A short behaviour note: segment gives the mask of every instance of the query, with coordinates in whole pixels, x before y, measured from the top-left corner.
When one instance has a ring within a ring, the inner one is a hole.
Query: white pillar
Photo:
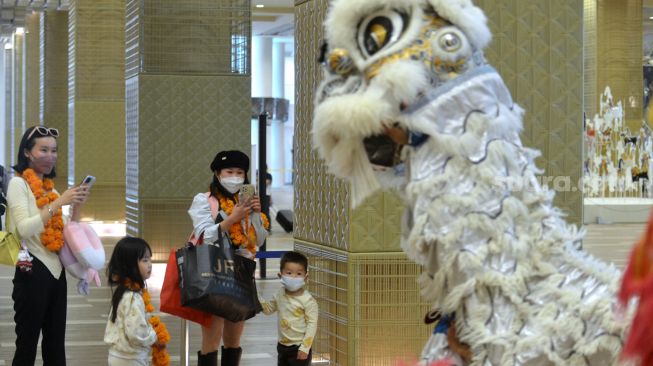
[[[273,77],[272,82],[272,96],[276,98],[284,98],[285,94],[284,92],[285,80],[285,47],[283,42],[277,41],[273,43],[272,52],[272,73]]]
[[[284,131],[283,122],[277,120],[273,120],[268,127],[268,142],[267,146],[268,164],[269,170],[273,177],[273,186],[278,187],[283,186],[285,182],[283,171],[285,170],[284,147]],[[285,79],[284,75],[285,63],[285,57],[284,42],[273,41],[271,58],[272,62],[272,96],[275,98],[284,98],[284,89]]]
[[[273,51],[273,38],[256,36],[252,38],[252,97],[269,97],[273,96],[272,85],[273,59],[272,55]]]
[[[6,43],[0,43],[0,122],[0,131],[2,131],[2,138],[0,138],[0,164],[9,170],[10,156],[7,146],[9,130],[9,126],[6,114],[5,80],[6,76],[5,61],[5,47]]]

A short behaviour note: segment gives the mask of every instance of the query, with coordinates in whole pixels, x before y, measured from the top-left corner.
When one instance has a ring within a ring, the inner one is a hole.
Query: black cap
[[[214,158],[210,166],[211,171],[219,171],[225,168],[241,168],[247,173],[249,169],[249,159],[247,155],[240,151],[236,150],[230,150],[228,151],[222,151],[217,154]]]

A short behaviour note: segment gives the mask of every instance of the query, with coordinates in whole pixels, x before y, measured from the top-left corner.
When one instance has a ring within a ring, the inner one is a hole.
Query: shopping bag
[[[181,277],[181,299],[182,305],[187,306],[222,317],[234,322],[250,319],[263,309],[258,299],[254,275],[257,262],[235,254],[234,248],[230,243],[228,235],[220,233],[218,241],[194,246],[187,246],[177,251],[177,263]]]
[[[213,315],[190,307],[182,306],[181,297],[180,280],[176,257],[177,249],[172,249],[167,263],[165,275],[160,295],[160,311],[197,323],[205,327],[210,327]]]
[[[12,233],[8,231],[0,231],[0,264],[15,266],[17,261],[19,252],[21,248],[20,242],[16,236]]]

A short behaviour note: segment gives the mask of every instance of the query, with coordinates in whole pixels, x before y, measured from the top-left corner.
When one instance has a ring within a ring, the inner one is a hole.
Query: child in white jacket
[[[112,297],[112,307],[105,331],[104,342],[110,345],[108,360],[109,366],[146,366],[151,364],[151,347],[158,342],[157,335],[146,315],[146,304],[150,299],[144,299],[144,281],[150,277],[152,268],[151,261],[151,249],[144,239],[127,237],[122,239],[117,243],[108,266],[107,273],[110,285],[115,286]]]

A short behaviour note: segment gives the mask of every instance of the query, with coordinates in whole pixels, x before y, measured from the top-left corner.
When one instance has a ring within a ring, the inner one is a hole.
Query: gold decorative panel
[[[25,130],[24,109],[24,100],[23,96],[24,88],[24,35],[13,34],[13,38],[12,67],[13,65],[12,76],[12,101],[9,103],[12,115],[10,120],[13,138],[12,145],[12,165],[16,164],[17,151],[23,134]]]
[[[606,86],[610,86],[615,100],[622,100],[624,104],[626,123],[633,133],[637,133],[642,125],[643,81],[643,69],[642,65],[643,55],[643,7],[642,0],[602,0],[597,2],[596,55],[596,79],[597,95],[601,94]],[[599,112],[595,110],[591,116]]]
[[[384,192],[375,195],[371,197],[359,208],[350,212],[351,221],[350,222],[350,244],[349,252],[394,252],[401,251],[400,242],[401,221],[402,217],[404,204],[396,194],[388,192]]]
[[[171,248],[176,247],[180,247],[186,243],[189,236],[192,231],[193,226],[187,211],[193,199],[173,199],[159,198],[157,199],[144,199],[139,202],[140,206],[140,218],[142,219],[140,229],[138,235],[146,239],[151,246],[153,253],[153,261],[166,262]]]
[[[76,121],[74,131],[74,158],[73,173],[69,175],[68,180],[69,185],[77,184],[88,174],[96,176],[97,180],[95,184],[87,207],[83,212],[84,216],[97,220],[120,221],[124,220],[125,174],[125,108],[123,102],[94,101],[78,101],[75,104],[73,117]]]
[[[58,157],[56,186],[61,189],[67,186],[68,180],[68,69],[68,14],[64,11],[45,11],[40,14],[40,88],[39,116],[41,124],[59,129],[62,133],[58,139]]]
[[[312,123],[314,92],[321,79],[323,69],[316,61],[321,44],[323,33],[322,23],[326,15],[328,0],[315,0],[299,3],[295,8],[295,49],[296,58],[295,77],[297,81],[295,98],[296,102],[294,155],[295,177],[294,211],[295,223],[293,236],[297,239],[346,250],[350,249],[350,229],[349,194],[347,185],[342,181],[327,173],[324,163],[318,156],[312,145],[310,132]]]
[[[323,246],[296,241],[294,249],[308,256],[310,280],[307,287],[318,303],[320,311],[316,337],[313,347],[314,359],[326,359],[333,365],[348,366],[357,365],[394,366],[399,359],[415,359],[418,355],[433,329],[423,323],[423,318],[429,308],[428,304],[421,301],[419,286],[416,279],[421,273],[420,267],[409,261],[403,253],[392,252],[375,254],[352,254]]]
[[[75,175],[71,178],[77,184],[86,174],[91,174],[97,177],[97,184],[107,184],[124,183],[125,161],[124,155],[125,133],[124,125],[125,111],[123,102],[81,101],[77,101],[75,107],[75,114],[76,124],[74,132],[75,146]]]
[[[24,50],[25,54],[25,86],[25,126],[29,127],[40,123],[39,114],[40,64],[40,34],[39,30],[40,26],[40,17],[38,13],[29,13],[25,15],[25,46]]]
[[[583,39],[584,61],[584,111],[586,118],[592,119],[594,115],[598,113],[599,95],[600,92],[597,87],[597,60],[598,56],[597,51],[597,0],[584,0],[583,23]]]
[[[210,163],[217,152],[226,149],[239,149],[249,154],[251,143],[250,107],[251,78],[243,76],[141,75],[127,80],[126,97],[127,137],[127,218],[129,234],[142,236],[164,248],[180,245],[179,238],[185,239],[193,226],[186,224],[187,211],[195,194],[206,191],[211,181]]]
[[[89,204],[81,214],[96,220],[122,220],[124,216],[125,156],[125,111],[124,96],[125,4],[125,0],[71,0],[69,5],[68,36],[68,185],[77,184],[87,173],[98,177]]]
[[[249,75],[250,71],[249,53],[251,34],[251,1],[247,0],[145,0],[127,0],[127,43],[126,63],[127,77],[132,77],[138,72],[144,73],[175,74],[236,74]]]
[[[583,0],[542,0],[524,1],[502,0],[475,0],[476,4],[486,12],[493,35],[493,41],[486,53],[488,60],[502,75],[516,102],[526,110],[522,138],[525,146],[536,148],[542,151],[543,157],[538,160],[538,166],[545,169],[544,177],[568,177],[570,184],[570,190],[556,193],[555,205],[566,213],[569,222],[582,223],[582,193],[579,187],[582,163],[583,83]],[[641,57],[636,61],[641,63]]]
[[[198,192],[206,190],[211,180],[210,163],[217,152],[226,149],[240,149],[249,154],[251,139],[250,109],[245,107],[250,105],[251,81],[250,77],[192,76],[171,75],[163,76],[141,75],[139,82],[139,194],[141,198],[191,197]]]
[[[79,99],[124,101],[125,37],[125,0],[70,0],[69,11],[69,37],[70,41],[69,50],[69,85],[75,89],[72,97]]]
[[[5,108],[3,114],[4,122],[2,126],[4,132],[1,139],[4,139],[6,167],[13,165],[15,160],[14,131],[14,125],[12,117],[13,109],[12,98],[14,85],[12,79],[13,71],[13,50],[9,49],[5,49],[4,54],[4,71],[6,76],[4,81],[5,91],[5,95],[1,96],[5,102]]]
[[[93,187],[87,201],[83,207],[81,214],[82,220],[100,220],[108,222],[121,222],[125,220],[125,186],[124,182],[118,183],[106,183],[96,183]],[[75,182],[80,183],[82,178]]]

